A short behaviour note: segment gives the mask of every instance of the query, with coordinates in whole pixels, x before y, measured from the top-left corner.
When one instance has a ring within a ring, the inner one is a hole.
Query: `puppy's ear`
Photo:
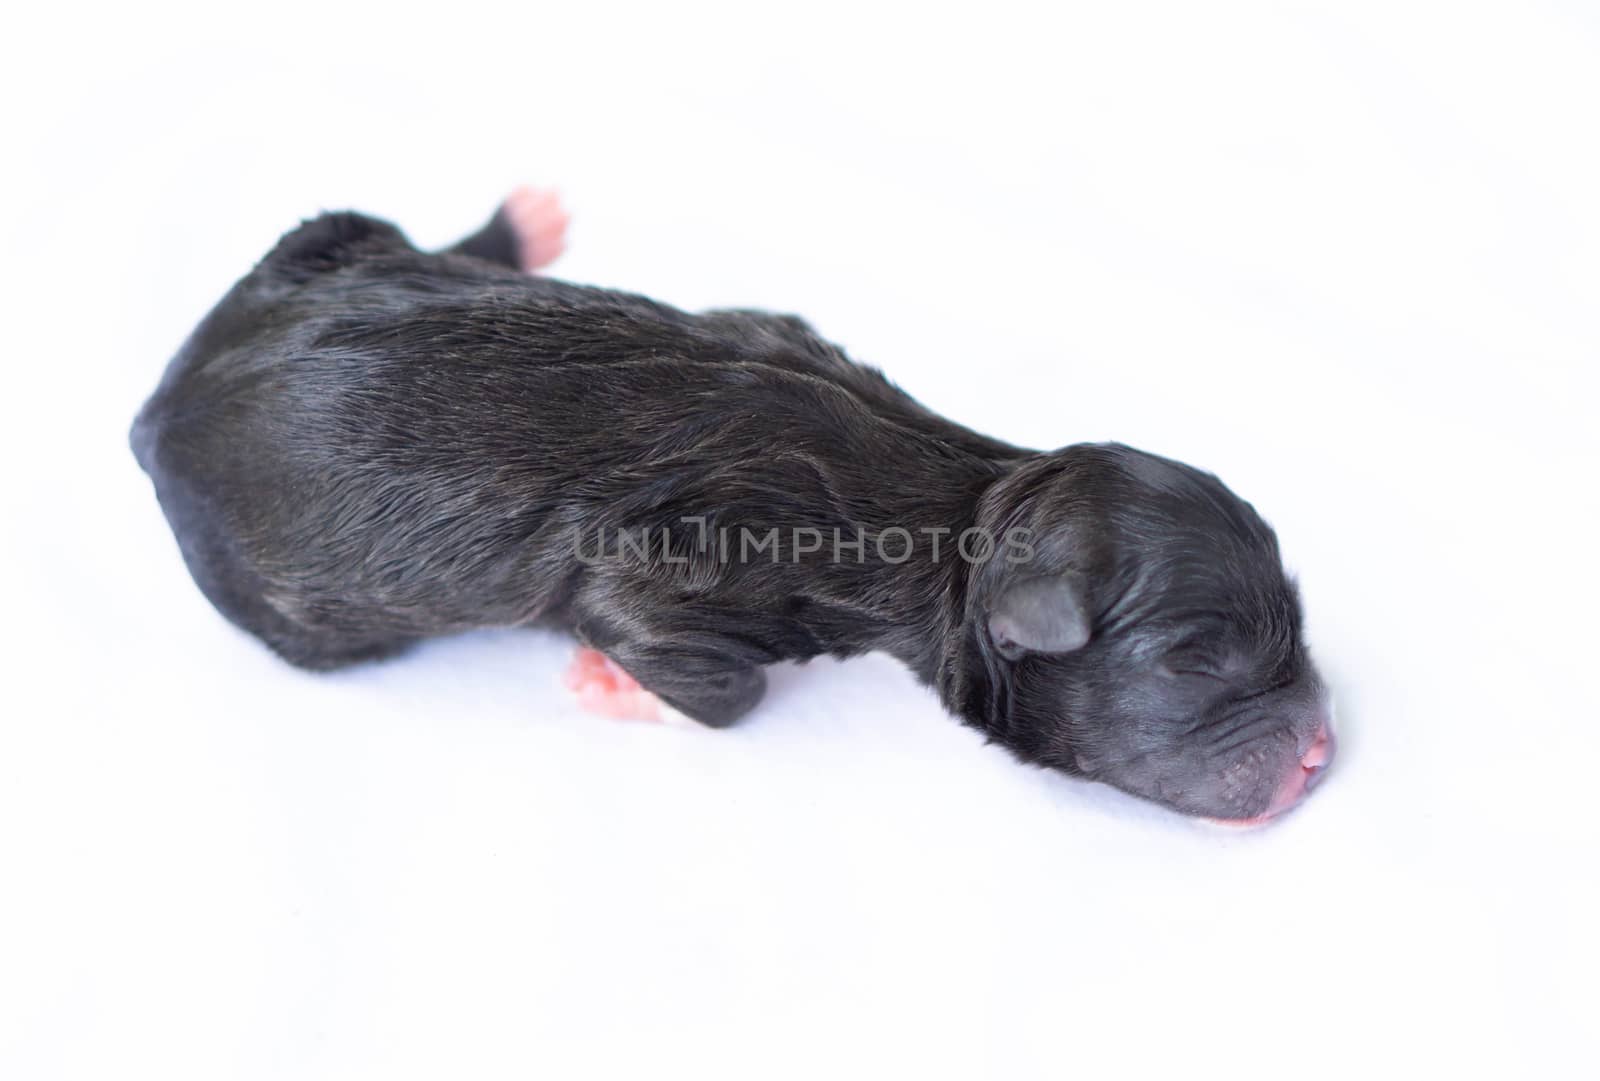
[[[1090,623],[1084,600],[1072,576],[1066,574],[1026,578],[1004,587],[989,607],[987,621],[989,635],[999,653],[1012,661],[1026,652],[1057,654],[1072,652],[1086,645],[1091,635]]]

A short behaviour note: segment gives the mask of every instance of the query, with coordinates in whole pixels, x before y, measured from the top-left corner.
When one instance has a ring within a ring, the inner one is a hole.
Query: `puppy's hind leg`
[[[554,191],[523,185],[512,192],[484,227],[448,251],[471,256],[530,273],[552,263],[565,249],[565,234],[570,218]]]

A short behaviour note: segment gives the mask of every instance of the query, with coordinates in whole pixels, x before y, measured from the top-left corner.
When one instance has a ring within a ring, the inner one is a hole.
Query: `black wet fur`
[[[1260,812],[1320,724],[1322,691],[1302,641],[1299,605],[1269,526],[1210,474],[1116,444],[1078,445],[1042,454],[980,435],[929,412],[874,370],[852,362],[798,318],[748,310],[689,314],[638,296],[517,273],[515,238],[503,214],[447,254],[421,253],[390,223],[335,212],[296,228],[221,300],[179,351],[130,435],[198,586],[222,613],[296,665],[322,670],[390,655],[423,638],[479,627],[554,622],[610,656],[668,704],[711,725],[731,724],[762,698],[765,664],[884,649],[934,687],[949,710],[1025,760],[1098,779],[1190,813],[1241,819]],[[970,530],[1027,540],[970,562],[951,549]],[[742,530],[760,540],[779,530],[778,553],[739,551]]]

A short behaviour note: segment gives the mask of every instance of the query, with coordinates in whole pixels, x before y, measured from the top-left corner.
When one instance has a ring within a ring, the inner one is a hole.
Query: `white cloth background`
[[[272,4],[249,17],[151,5],[14,14],[1,78],[5,113],[5,692],[0,723],[0,1075],[8,1078],[819,1077],[1573,1075],[1593,1067],[1596,899],[1595,364],[1600,355],[1600,23],[1588,4],[1329,3],[927,8],[730,5],[721,10],[445,6],[425,14]],[[481,223],[503,191],[524,180],[560,185],[576,217],[560,274],[686,305],[792,309],[947,415],[1038,447],[1111,437],[1213,469],[1273,521],[1303,586],[1312,644],[1339,702],[1341,760],[1302,812],[1254,834],[1220,833],[1113,793],[1020,766],[946,718],[932,697],[883,657],[778,670],[763,708],[734,731],[699,734],[581,716],[558,683],[571,646],[553,634],[496,632],[437,642],[395,662],[323,677],[292,671],[214,613],[191,585],[124,431],[176,345],[217,296],[302,215],[348,205],[397,220],[422,244],[445,244]]]

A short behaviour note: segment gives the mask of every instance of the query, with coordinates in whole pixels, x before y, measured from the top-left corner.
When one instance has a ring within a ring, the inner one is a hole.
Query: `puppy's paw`
[[[553,262],[565,249],[565,235],[570,219],[554,190],[523,186],[513,191],[503,203],[504,216],[516,237],[520,269],[530,273]]]
[[[599,651],[585,647],[579,647],[564,677],[565,685],[575,693],[579,705],[587,711],[615,719],[694,725],[695,721],[661,701],[657,696],[641,687],[624,669]]]

